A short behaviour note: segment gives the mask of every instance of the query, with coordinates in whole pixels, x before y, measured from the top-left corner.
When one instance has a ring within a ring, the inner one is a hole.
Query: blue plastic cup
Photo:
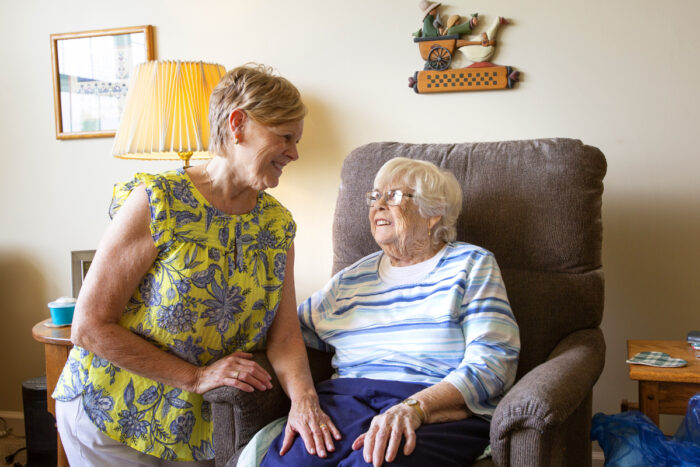
[[[75,301],[69,302],[56,300],[48,303],[51,317],[53,324],[58,325],[68,325],[72,323],[75,305]]]

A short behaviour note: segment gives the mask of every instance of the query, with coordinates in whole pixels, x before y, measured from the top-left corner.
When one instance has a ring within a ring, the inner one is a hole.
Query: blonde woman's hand
[[[252,392],[256,390],[263,391],[272,388],[271,377],[269,373],[257,363],[251,360],[253,354],[237,351],[209,365],[198,368],[195,386],[193,392],[202,394],[212,389],[223,386],[235,387],[247,392]]]
[[[286,426],[280,455],[283,456],[290,449],[297,434],[300,435],[309,454],[325,458],[328,452],[333,452],[335,448],[333,440],[341,440],[341,434],[330,418],[320,407],[317,396],[313,394],[301,398],[292,402],[288,420]]]

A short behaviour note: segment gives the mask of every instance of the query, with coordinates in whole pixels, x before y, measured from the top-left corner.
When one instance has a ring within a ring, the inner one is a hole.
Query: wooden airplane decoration
[[[483,32],[478,37],[468,36],[479,23],[478,13],[474,13],[467,20],[458,15],[451,15],[444,25],[438,12],[441,3],[427,0],[420,0],[419,7],[423,16],[423,27],[413,34],[422,58],[425,62],[424,71],[417,71],[409,80],[409,86],[417,93],[455,92],[468,91],[506,89],[512,88],[519,80],[519,72],[508,66],[499,66],[489,61],[496,51],[497,44],[495,37],[500,26],[510,24],[506,18],[499,17]],[[463,68],[451,69],[452,56],[459,49],[472,64]]]

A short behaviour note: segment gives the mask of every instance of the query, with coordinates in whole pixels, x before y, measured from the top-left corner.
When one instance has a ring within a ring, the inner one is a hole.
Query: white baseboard
[[[23,412],[15,411],[0,411],[0,417],[6,419],[4,420],[15,419],[19,419],[23,420],[24,418],[24,414]]]
[[[7,431],[11,431],[14,435],[24,436],[25,432],[24,421],[24,413],[17,411],[0,411],[0,418],[4,419],[6,423],[6,427],[3,427],[0,423],[0,430],[6,429]]]
[[[593,442],[592,445],[592,467],[604,467],[605,461],[604,452],[600,448],[597,442]]]

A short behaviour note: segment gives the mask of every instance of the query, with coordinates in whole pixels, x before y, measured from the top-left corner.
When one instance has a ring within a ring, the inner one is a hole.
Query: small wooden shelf
[[[57,383],[59,377],[64,367],[70,351],[73,345],[70,339],[71,331],[71,326],[57,327],[51,327],[51,319],[49,318],[34,325],[32,329],[32,335],[34,339],[44,344],[45,352],[46,375],[47,391],[47,410],[55,417],[55,402],[51,396]],[[61,467],[66,467],[69,465],[63,449],[60,437],[57,434],[58,452],[57,466]]]
[[[654,423],[659,424],[659,414],[666,414],[685,415],[689,398],[700,391],[700,360],[696,356],[694,349],[685,341],[627,340],[628,359],[640,352],[649,351],[663,352],[674,358],[681,358],[689,363],[684,367],[676,368],[666,368],[635,364],[629,364],[629,378],[638,381],[639,389],[639,410],[650,418]],[[627,406],[631,409],[636,404],[627,402]]]

